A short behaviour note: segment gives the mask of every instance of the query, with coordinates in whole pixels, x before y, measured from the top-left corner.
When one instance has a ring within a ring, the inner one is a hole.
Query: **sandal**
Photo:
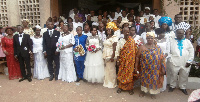
[[[139,97],[144,97],[145,95],[144,91],[143,93],[142,91],[139,95]]]
[[[131,95],[135,94],[134,93],[133,90],[130,90],[129,93]]]
[[[151,93],[151,98],[154,99],[156,99],[156,96],[152,94]]]
[[[117,93],[121,93],[122,89],[119,88],[117,91]]]

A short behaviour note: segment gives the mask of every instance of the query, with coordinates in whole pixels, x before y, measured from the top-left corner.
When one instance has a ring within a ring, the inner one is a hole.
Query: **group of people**
[[[154,15],[150,13],[150,8],[145,6],[145,15],[142,10],[139,16],[134,16],[134,9],[126,10],[121,10],[118,6],[115,12],[111,12],[109,16],[107,15],[107,11],[104,11],[102,15],[94,16],[95,11],[90,11],[90,14],[79,13],[77,8],[75,8],[70,12],[70,16],[67,20],[61,17],[58,22],[56,17],[50,18],[47,21],[44,28],[37,25],[32,29],[28,27],[30,21],[27,19],[22,20],[22,25],[16,26],[17,30],[12,27],[6,27],[1,29],[5,36],[1,39],[2,51],[6,55],[9,75],[9,80],[21,78],[19,82],[27,79],[30,83],[32,80],[31,66],[34,66],[33,78],[42,79],[49,77],[49,81],[62,79],[62,81],[71,82],[78,82],[82,79],[84,82],[103,83],[103,87],[113,88],[118,87],[117,94],[124,90],[128,90],[130,95],[134,94],[133,90],[135,81],[139,79],[141,86],[141,92],[139,96],[142,97],[148,92],[153,96],[150,96],[154,99],[156,94],[166,90],[167,80],[170,80],[170,85],[169,92],[172,92],[177,86],[177,76],[179,72],[179,87],[183,93],[187,95],[186,86],[191,63],[194,58],[194,49],[190,39],[191,32],[190,25],[182,21],[182,15],[176,14],[174,23],[170,17],[162,17],[158,15],[158,10],[154,9]]]

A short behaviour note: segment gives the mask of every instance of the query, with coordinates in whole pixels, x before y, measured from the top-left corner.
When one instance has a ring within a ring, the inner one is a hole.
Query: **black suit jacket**
[[[53,32],[52,37],[50,37],[48,29],[45,33],[44,31],[43,38],[43,51],[45,52],[46,50],[47,55],[50,55],[55,54],[56,49],[57,47],[56,48],[56,43],[57,43],[60,36],[60,32],[55,30]]]
[[[137,26],[135,24],[136,30],[136,34],[141,36],[141,35],[145,30],[145,25],[141,24],[140,23],[139,32],[137,32]]]
[[[19,34],[15,34],[13,38],[14,53],[15,57],[17,54],[17,56],[21,55],[23,57],[28,57],[29,55],[29,51],[33,52],[32,51],[33,47],[32,49],[32,43],[33,45],[31,38],[30,40],[30,35],[26,34],[23,34],[23,36],[22,41],[20,46],[19,38]]]

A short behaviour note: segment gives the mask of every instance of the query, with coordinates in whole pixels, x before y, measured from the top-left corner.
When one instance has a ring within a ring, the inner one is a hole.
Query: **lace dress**
[[[13,40],[14,39],[10,39],[6,37],[5,37],[1,39],[2,45],[2,49],[3,51],[7,51],[8,53],[8,55],[6,55],[8,69],[9,77],[10,80],[21,78],[21,72],[19,62],[15,60],[14,55]]]
[[[83,64],[85,64],[84,77],[88,82],[92,82],[93,83],[95,82],[99,83],[103,83],[104,77],[104,64],[102,56],[102,51],[100,50],[95,53],[96,52],[89,52],[88,50],[86,57],[85,63]],[[98,35],[96,36],[89,36],[87,39],[86,43],[86,47],[93,45],[95,45],[97,49],[98,48],[102,48],[102,42],[99,38]]]
[[[71,82],[77,81],[76,80],[76,75],[73,59],[73,47],[69,47],[71,48],[62,49],[64,50],[59,50],[60,54],[60,67],[59,72],[58,79],[62,79],[62,81]],[[64,35],[60,36],[60,39],[59,37],[58,42],[63,42],[64,47],[65,46],[71,44],[73,44],[74,46],[75,42],[73,34],[67,34],[69,35]]]
[[[115,88],[117,85],[117,81],[116,77],[117,79],[116,73],[116,69],[115,64],[116,66],[116,60],[112,62],[110,60],[111,57],[113,52],[113,43],[118,42],[118,37],[115,35],[114,34],[111,38],[107,39],[103,42],[104,47],[103,52],[103,58],[105,61],[105,69],[104,74],[105,72],[105,77],[103,86],[106,87],[111,88]]]
[[[42,44],[43,40],[42,36],[41,38],[37,38],[31,37],[31,38],[33,42],[33,46],[34,60],[34,73],[33,77],[38,79],[40,80],[46,78],[50,76],[49,73],[47,65],[47,62],[45,58],[44,57],[43,50],[43,46]]]

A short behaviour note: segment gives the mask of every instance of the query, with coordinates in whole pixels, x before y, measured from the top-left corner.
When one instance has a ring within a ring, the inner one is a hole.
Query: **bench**
[[[4,75],[4,69],[5,63],[8,61],[0,61],[0,73],[3,73]]]

